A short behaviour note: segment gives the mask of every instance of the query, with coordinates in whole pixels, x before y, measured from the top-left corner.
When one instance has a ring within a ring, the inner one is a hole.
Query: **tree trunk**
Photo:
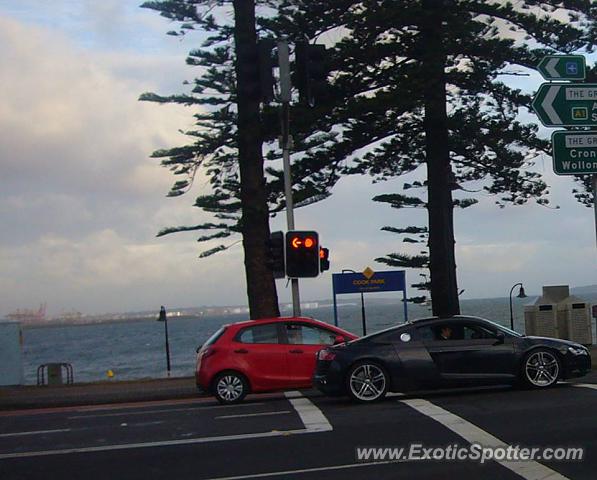
[[[267,242],[270,236],[268,203],[266,198],[262,150],[262,136],[259,111],[259,80],[257,38],[255,26],[255,0],[234,0],[236,64],[238,119],[238,140],[242,211],[242,230],[247,290],[251,319],[279,316],[279,311],[276,287],[272,272],[267,265]]]
[[[432,311],[435,316],[444,316],[460,314],[456,274],[454,229],[453,224],[453,203],[451,187],[452,174],[449,153],[449,138],[447,120],[445,67],[446,63],[446,55],[443,45],[443,14],[444,2],[440,0],[422,0],[423,10],[421,29],[422,47],[422,72],[424,85],[425,107],[424,125],[426,142],[426,159],[428,174],[428,202],[431,287]]]

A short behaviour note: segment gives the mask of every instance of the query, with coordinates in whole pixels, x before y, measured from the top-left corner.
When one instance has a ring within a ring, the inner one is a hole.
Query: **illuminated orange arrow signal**
[[[296,249],[300,248],[302,241],[300,237],[294,237],[291,242],[292,247]]]

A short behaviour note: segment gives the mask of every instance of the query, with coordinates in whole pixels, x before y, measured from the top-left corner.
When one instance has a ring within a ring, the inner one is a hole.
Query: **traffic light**
[[[268,251],[267,265],[272,270],[274,278],[285,278],[285,267],[284,244],[284,233],[280,231],[271,232],[268,244],[269,253]]]
[[[323,272],[329,270],[330,266],[329,257],[329,249],[327,248],[320,247],[319,252],[319,258],[320,272]]]
[[[286,233],[286,275],[291,278],[317,277],[319,274],[319,263],[320,265],[318,233],[314,231],[290,231]]]
[[[317,103],[320,103],[325,96],[328,88],[327,80],[329,69],[327,59],[326,48],[324,45],[314,44],[300,43],[296,45],[295,54],[295,72],[294,83],[299,91],[299,101],[312,107]]]
[[[274,100],[274,90],[275,80],[273,72],[276,62],[273,52],[275,45],[275,41],[272,39],[262,39],[258,41],[258,50],[260,94],[261,103],[267,104]]]

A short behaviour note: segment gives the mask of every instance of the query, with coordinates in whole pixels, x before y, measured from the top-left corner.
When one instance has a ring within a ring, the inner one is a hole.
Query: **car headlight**
[[[583,347],[568,347],[568,351],[574,355],[588,355],[588,349],[587,349]]]

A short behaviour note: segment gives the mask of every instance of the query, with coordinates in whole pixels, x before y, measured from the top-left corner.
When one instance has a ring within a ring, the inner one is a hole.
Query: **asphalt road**
[[[597,479],[597,379],[593,375],[577,385],[561,384],[547,391],[521,390],[498,388],[396,395],[374,405],[358,405],[343,399],[328,398],[311,391],[261,396],[236,406],[221,406],[211,399],[200,399],[0,412],[0,480],[30,479],[233,479],[265,478],[280,479],[410,479],[415,478],[552,479]],[[583,461],[488,461],[483,464],[477,461],[418,459],[386,460],[382,463],[357,461],[355,447],[409,447],[414,444],[424,448],[453,446],[466,447],[477,443],[484,446],[557,447],[579,447],[584,449]]]

